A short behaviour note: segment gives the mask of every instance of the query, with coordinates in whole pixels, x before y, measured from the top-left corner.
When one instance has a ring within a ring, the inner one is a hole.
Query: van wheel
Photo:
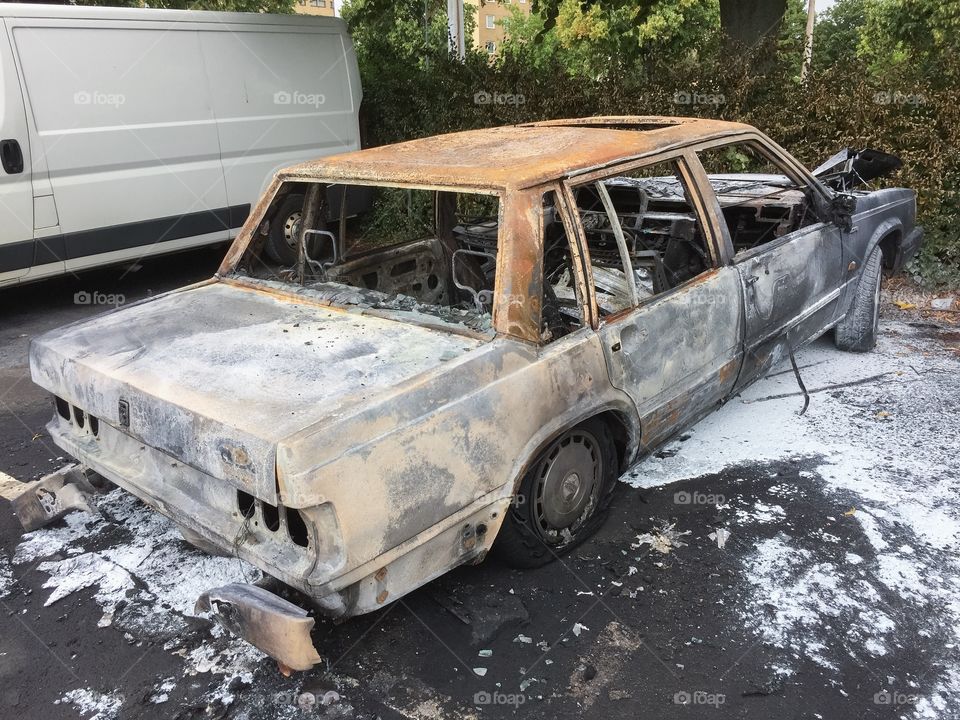
[[[494,546],[494,551],[513,567],[530,568],[546,564],[575,547],[597,530],[605,517],[616,482],[617,457],[615,448],[605,423],[597,419],[591,419],[565,432],[550,443],[523,478],[516,500],[508,513]]]
[[[281,204],[279,209],[271,222],[269,234],[265,246],[267,253],[271,259],[280,264],[289,266],[294,264],[297,260],[297,239],[299,235],[300,223],[304,201],[304,195],[295,194],[287,197]]]
[[[835,345],[841,350],[853,352],[866,352],[872,350],[876,344],[879,326],[880,293],[882,273],[882,252],[878,246],[871,253],[864,266],[856,288],[852,304],[846,315],[835,327]]]

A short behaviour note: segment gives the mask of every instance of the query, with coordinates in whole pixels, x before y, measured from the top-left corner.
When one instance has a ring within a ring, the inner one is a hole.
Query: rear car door
[[[794,348],[820,335],[836,320],[839,305],[843,265],[841,229],[831,220],[821,191],[812,179],[798,173],[794,166],[777,157],[777,151],[757,141],[722,144],[697,153],[721,209],[725,227],[720,231],[728,233],[732,244],[733,262],[743,287],[745,318],[745,354],[738,389],[769,370]]]
[[[683,158],[668,158],[569,185],[568,204],[576,210],[576,222],[584,256],[589,262],[592,299],[611,383],[628,394],[636,405],[643,429],[642,450],[648,450],[706,412],[730,393],[742,360],[742,307],[739,275],[733,267],[721,267],[719,241],[712,223],[708,223],[700,187]]]

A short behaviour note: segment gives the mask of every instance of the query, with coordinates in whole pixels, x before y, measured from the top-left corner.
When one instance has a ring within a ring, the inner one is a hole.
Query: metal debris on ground
[[[665,525],[651,533],[644,533],[637,536],[637,543],[631,547],[636,548],[644,544],[649,544],[655,550],[663,554],[667,554],[673,549],[688,545],[679,538],[691,534],[690,530],[681,532],[675,530],[675,524]]]
[[[96,506],[92,498],[98,491],[86,474],[86,469],[76,464],[70,464],[44,477],[38,481],[23,484],[22,492],[12,499],[13,510],[25,531],[29,532],[49,524],[74,510],[79,510],[92,514],[96,514]]]
[[[711,532],[708,536],[708,538],[715,541],[719,549],[724,549],[725,545],[731,534],[729,531],[723,528],[718,528],[715,532]]]

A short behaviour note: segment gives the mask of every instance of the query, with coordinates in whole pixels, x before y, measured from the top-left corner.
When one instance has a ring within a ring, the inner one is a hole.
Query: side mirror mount
[[[852,215],[856,211],[857,203],[857,199],[854,195],[845,193],[837,193],[833,198],[831,202],[831,213],[833,222],[844,232],[850,232],[852,229]]]

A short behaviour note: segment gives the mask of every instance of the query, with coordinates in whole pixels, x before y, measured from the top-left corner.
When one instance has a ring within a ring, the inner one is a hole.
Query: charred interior
[[[500,222],[500,198],[496,195],[423,189],[316,183],[285,183],[274,198],[237,270],[240,274],[297,285],[314,298],[330,304],[407,312],[480,332],[490,331]]]

